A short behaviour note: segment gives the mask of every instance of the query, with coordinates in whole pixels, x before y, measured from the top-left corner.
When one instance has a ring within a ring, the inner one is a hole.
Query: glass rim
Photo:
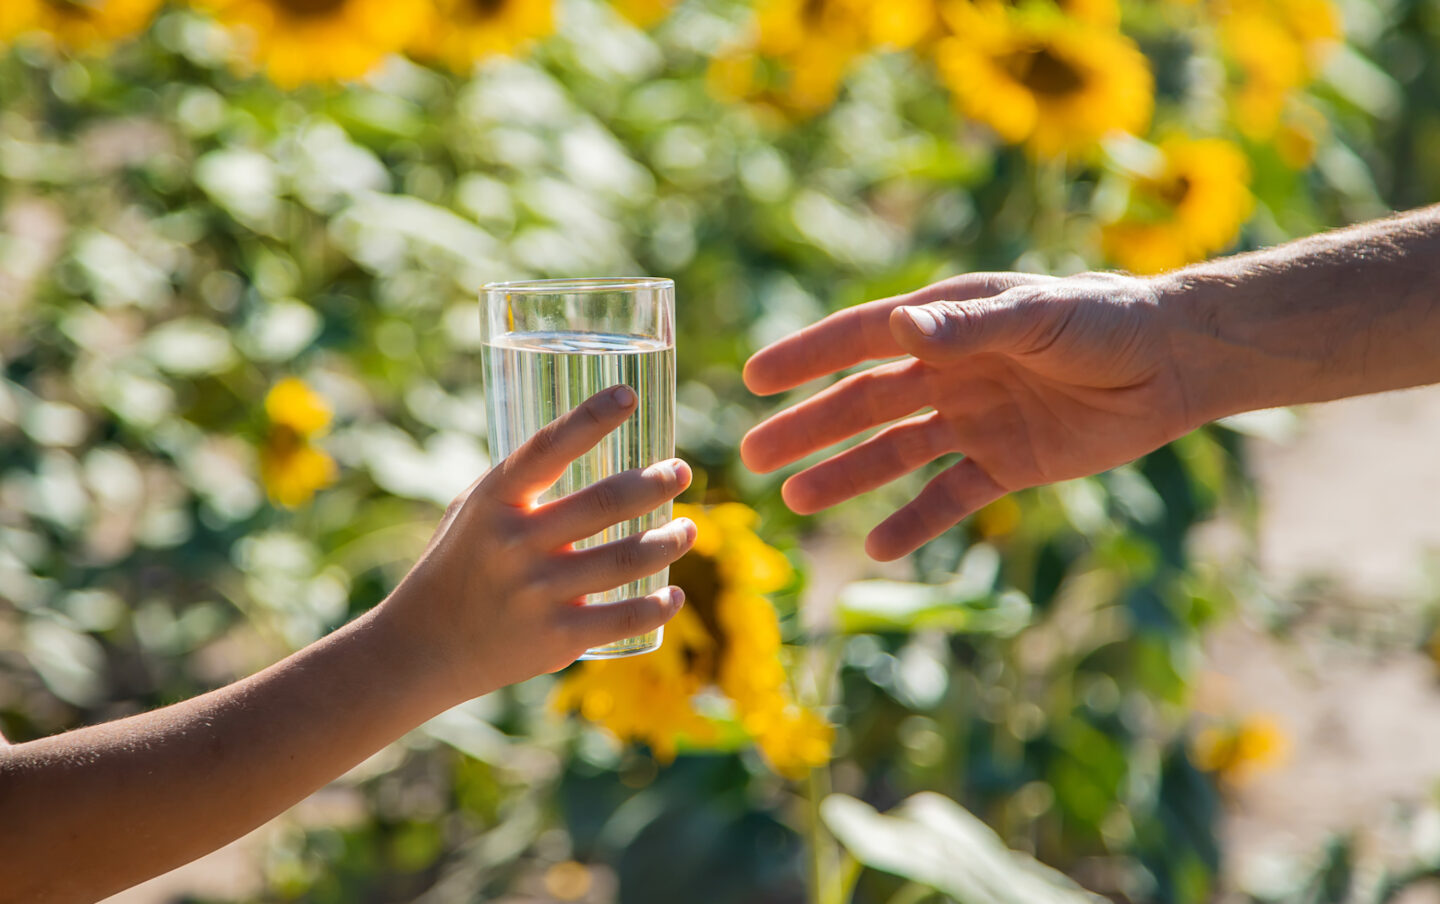
[[[506,281],[486,283],[479,289],[483,293],[499,292],[537,294],[589,294],[630,290],[674,288],[674,281],[668,277],[606,277],[560,278]]]

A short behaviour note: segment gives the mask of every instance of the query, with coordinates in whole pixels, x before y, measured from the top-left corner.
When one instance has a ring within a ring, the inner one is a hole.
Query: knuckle
[[[519,550],[527,545],[533,526],[531,519],[523,512],[517,509],[506,507],[495,514],[495,535],[499,549],[505,552]]]
[[[858,406],[871,412],[883,405],[887,400],[887,384],[886,375],[873,369],[853,375],[851,387],[856,394],[855,401]]]
[[[1057,305],[1053,302],[1037,298],[1027,298],[1016,305],[1016,314],[1029,323],[1030,327],[1025,337],[1026,350],[1034,354],[1042,354],[1054,347],[1066,333],[1077,310],[1076,305],[1066,304]]]
[[[517,589],[514,595],[516,602],[523,605],[532,604],[551,595],[549,570],[538,562],[530,567],[521,570]]]
[[[469,496],[468,489],[452,499],[446,508],[442,516],[442,520],[447,522],[455,520]]]
[[[866,486],[861,468],[854,466],[853,462],[842,462],[837,463],[834,470],[834,476],[850,498],[865,492]]]
[[[582,620],[570,616],[572,612],[566,611],[561,614],[557,614],[551,621],[552,634],[558,646],[568,654],[571,650],[577,651],[571,658],[578,656],[588,646],[588,641]]]
[[[933,431],[927,424],[910,429],[897,431],[894,437],[894,446],[891,453],[894,457],[890,464],[895,467],[911,467],[928,462],[944,452]]]
[[[640,633],[646,623],[641,607],[637,604],[629,604],[618,607],[616,613],[616,627],[623,638]]]
[[[966,330],[975,323],[977,313],[973,302],[951,301],[939,301],[926,306],[938,317],[940,335],[949,335]]]
[[[623,504],[622,494],[613,481],[607,480],[596,484],[593,488],[593,503],[596,510],[603,515],[611,516],[616,514],[620,511]]]
[[[581,411],[583,415],[592,425],[599,426],[604,426],[605,420],[600,413],[597,403],[590,402],[581,406]]]
[[[555,430],[553,426],[546,426],[533,435],[528,444],[530,454],[539,457],[547,456],[555,450],[556,446]]]
[[[644,548],[633,538],[617,544],[614,550],[614,561],[619,568],[626,571],[631,571],[642,566],[645,558]]]

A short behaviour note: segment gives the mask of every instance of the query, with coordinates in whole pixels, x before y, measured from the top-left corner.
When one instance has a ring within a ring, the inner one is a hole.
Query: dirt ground
[[[1440,386],[1331,403],[1302,411],[1295,435],[1287,441],[1252,443],[1261,504],[1257,556],[1264,593],[1270,598],[1213,634],[1207,643],[1208,684],[1234,713],[1272,716],[1290,739],[1287,759],[1234,791],[1228,804],[1224,834],[1229,884],[1257,891],[1282,887],[1289,876],[1313,867],[1331,837],[1352,834],[1370,862],[1396,866],[1440,852],[1440,813],[1434,809],[1440,766],[1440,667],[1425,653],[1440,596]],[[1433,885],[1408,894],[1410,904],[1440,901]],[[1289,622],[1282,641],[1266,628],[1278,619]]]
[[[1206,693],[1227,716],[1261,715],[1274,718],[1289,740],[1289,753],[1278,766],[1256,775],[1229,795],[1223,832],[1229,889],[1278,890],[1318,862],[1328,838],[1352,834],[1370,858],[1394,865],[1415,856],[1440,855],[1440,811],[1433,805],[1440,775],[1440,667],[1424,652],[1440,590],[1440,386],[1332,403],[1302,411],[1293,435],[1283,441],[1257,440],[1251,445],[1261,501],[1258,548],[1236,548],[1234,531],[1218,530],[1231,540],[1212,544],[1226,555],[1255,555],[1267,603],[1258,603],[1214,633],[1207,643]],[[224,850],[108,900],[112,904],[166,904],[184,893],[242,895],[256,882],[255,857],[268,830],[263,828]],[[1440,885],[1407,892],[1403,904],[1440,904]],[[1279,619],[1289,623],[1282,641],[1270,629]]]

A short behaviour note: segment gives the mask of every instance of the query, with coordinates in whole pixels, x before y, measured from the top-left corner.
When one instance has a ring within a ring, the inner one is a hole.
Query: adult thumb
[[[890,314],[889,327],[893,337],[904,351],[922,360],[943,361],[985,352],[1016,354],[1036,350],[1052,316],[1042,305],[1027,303],[1010,292],[989,298],[960,301],[938,301],[921,305],[897,307]]]

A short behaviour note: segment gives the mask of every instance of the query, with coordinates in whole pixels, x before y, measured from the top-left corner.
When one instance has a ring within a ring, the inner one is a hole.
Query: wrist
[[[476,688],[460,666],[460,642],[455,632],[435,623],[435,619],[426,617],[427,602],[416,598],[417,589],[408,583],[403,583],[370,613],[374,620],[374,629],[386,648],[387,666],[398,681],[406,683],[418,706],[433,716],[491,689]]]
[[[1247,286],[1221,272],[1211,273],[1194,266],[1149,278],[1168,340],[1176,379],[1186,400],[1188,430],[1236,413],[1289,404],[1295,401],[1289,387],[1306,379],[1303,372],[1310,362],[1292,356],[1267,354],[1258,334],[1264,320],[1263,301],[1255,300]]]

